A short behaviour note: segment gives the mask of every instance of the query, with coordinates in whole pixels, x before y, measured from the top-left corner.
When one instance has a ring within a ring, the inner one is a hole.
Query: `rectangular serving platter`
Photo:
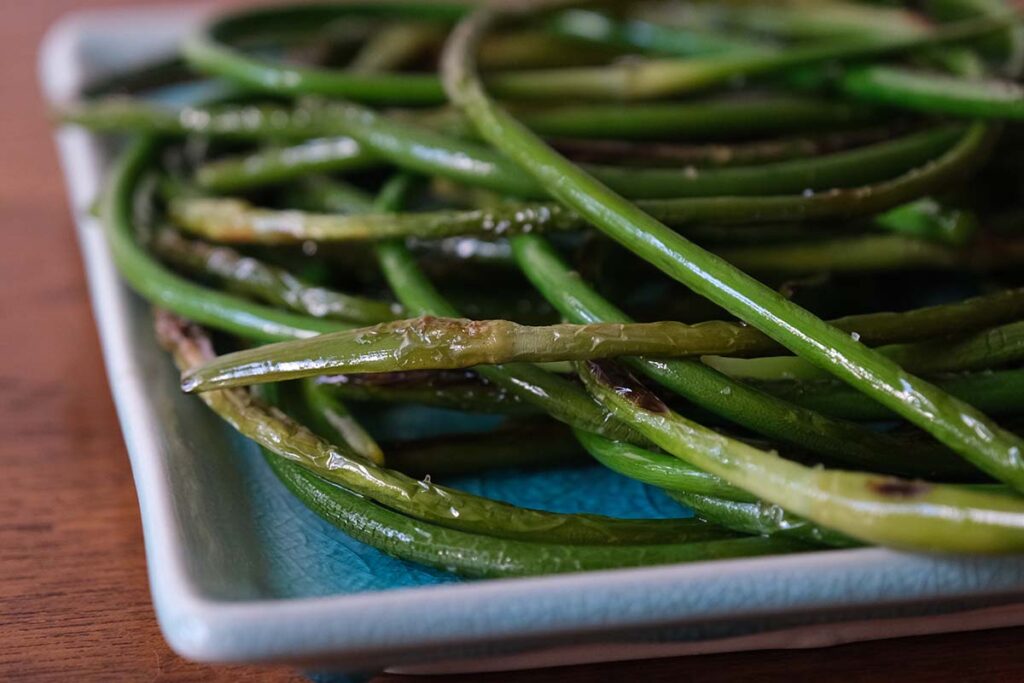
[[[343,536],[300,505],[273,479],[253,446],[236,436],[197,401],[178,392],[177,374],[153,338],[149,308],[120,282],[98,223],[89,212],[110,159],[112,144],[70,127],[56,134],[111,387],[131,461],[141,511],[151,589],[160,627],[171,646],[184,657],[207,662],[281,662],[351,671],[391,670],[412,673],[479,671],[758,648],[823,646],[856,640],[1024,624],[1024,557],[932,557],[865,548],[861,549],[522,579],[463,581],[388,558]],[[55,106],[73,99],[88,80],[167,54],[207,14],[204,6],[164,7],[69,14],[50,30],[41,49],[41,80],[48,100]],[[556,510],[665,515],[668,503],[634,483],[592,468],[458,482],[470,490],[528,505],[545,505],[557,498]]]

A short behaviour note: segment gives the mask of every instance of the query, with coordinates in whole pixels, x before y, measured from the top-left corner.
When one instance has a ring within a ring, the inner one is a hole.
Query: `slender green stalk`
[[[920,239],[956,247],[962,247],[970,243],[978,233],[978,222],[973,212],[945,206],[932,198],[927,197],[896,208],[874,218],[874,225],[879,229]]]
[[[262,402],[245,390],[205,391],[201,397],[208,406],[237,430],[261,446],[298,463],[315,474],[404,514],[453,528],[496,536],[553,543],[580,543],[585,544],[667,542],[707,540],[729,535],[713,527],[685,520],[625,520],[589,515],[566,515],[522,508],[476,496],[421,480],[378,466],[341,445],[328,443],[279,410]],[[162,344],[173,354],[185,373],[212,357],[212,349],[201,332],[172,316],[162,315],[157,317],[157,334]]]
[[[286,181],[312,172],[343,172],[360,169],[380,163],[348,137],[336,137],[345,129],[336,125],[328,107],[308,102],[289,108],[271,105],[221,105],[210,107],[192,106],[177,110],[131,99],[120,98],[75,104],[59,113],[61,120],[101,131],[121,132],[128,130],[165,135],[201,134],[205,136],[262,141],[267,139],[306,140],[300,144],[264,150],[202,164],[197,171],[196,182],[207,189],[220,192],[237,191]],[[624,106],[560,106],[524,111],[528,121],[540,132],[561,136],[606,136],[636,139],[670,136],[684,130],[690,138],[718,135],[742,128],[744,134],[851,124],[869,119],[865,112],[844,104],[806,98],[772,97],[753,100],[725,100],[702,103],[665,103]],[[465,123],[444,116],[417,117],[428,124],[465,132]]]
[[[493,367],[485,366],[478,370],[479,374],[492,383],[505,389],[564,423],[601,434],[609,438],[630,440],[639,438],[634,432],[612,418],[581,389],[573,383],[535,365],[518,363]],[[409,250],[401,242],[385,241],[377,244],[376,249],[378,263],[389,285],[402,305],[409,311],[420,315],[459,316],[458,310],[439,293],[421,271]],[[408,178],[399,175],[387,185],[373,206],[361,205],[359,195],[355,193],[345,193],[344,200],[348,209],[365,210],[391,210],[398,206]]]
[[[330,442],[344,444],[348,446],[358,455],[378,465],[383,465],[385,461],[384,453],[379,445],[351,414],[343,403],[328,393],[312,380],[304,380],[301,384],[301,393],[307,409],[302,417],[308,417],[313,430]],[[388,462],[394,469],[394,463]]]
[[[708,167],[749,166],[829,154],[863,145],[876,143],[893,136],[895,132],[893,128],[875,127],[815,135],[809,134],[748,142],[716,143],[692,143],[616,140],[589,138],[553,138],[549,141],[557,149],[579,162],[633,166],[682,166]]]
[[[612,362],[581,364],[581,374],[593,394],[622,420],[626,420],[667,452],[789,512],[862,541],[913,550],[991,553],[1020,552],[1024,547],[1024,502],[1016,497],[924,482],[853,472],[807,467],[723,436],[675,414],[626,374],[615,369]]]
[[[827,60],[857,59],[911,51],[983,37],[1004,29],[1015,17],[1011,15],[970,19],[945,25],[923,35],[889,35],[836,41],[781,51],[772,55],[727,54],[687,60],[651,60],[624,62],[602,67],[585,67],[507,72],[489,77],[489,83],[496,93],[509,98],[562,99],[573,97],[589,99],[646,99],[674,95],[724,84],[740,76],[761,76]],[[444,92],[435,76],[423,74],[366,74],[281,64],[269,59],[248,55],[227,45],[225,41],[264,25],[283,22],[310,22],[315,13],[317,21],[324,22],[331,12],[323,7],[254,10],[226,16],[184,42],[184,56],[195,69],[249,88],[284,95],[321,95],[367,102],[429,103],[443,101]],[[404,18],[434,18],[452,21],[465,12],[463,7],[410,5],[403,6],[350,4],[334,8],[334,16],[399,13]]]
[[[354,73],[286,64],[249,55],[230,45],[243,37],[282,25],[313,29],[342,18],[365,17],[397,17],[407,21],[418,19],[450,22],[465,13],[465,8],[456,5],[388,2],[384,3],[354,3],[336,6],[324,5],[302,5],[257,8],[225,15],[188,39],[182,47],[186,59],[196,70],[213,74],[251,89],[279,94],[338,94],[367,101],[400,101],[412,103],[434,102],[443,96],[436,78],[426,74],[394,74]]]
[[[830,0],[788,0],[775,3],[736,3],[694,4],[685,8],[669,4],[637,7],[636,16],[673,27],[738,30],[760,36],[790,40],[828,40],[856,35],[895,34],[909,36],[921,35],[929,30],[929,24],[925,18],[908,9],[850,2],[838,2]]]
[[[887,181],[852,189],[834,189],[827,192],[784,196],[687,198],[664,200],[641,200],[637,205],[652,216],[670,226],[686,231],[696,230],[694,224],[776,224],[782,222],[803,222],[864,216],[888,210],[939,190],[972,170],[987,153],[993,139],[992,131],[978,124],[968,129],[956,144],[939,158]],[[582,229],[589,224],[580,215],[557,204],[545,203],[510,203],[468,211],[444,211],[398,214],[366,220],[361,218],[337,224],[345,226],[342,235],[367,234],[372,227],[385,234],[436,238],[454,234],[498,235]],[[232,199],[224,203],[199,204],[234,218],[244,227],[249,206]],[[299,230],[308,222],[291,214],[289,228],[267,229],[270,239],[285,240],[290,230]],[[330,201],[322,207],[335,212],[342,205],[348,205],[347,213],[368,213],[369,207],[354,210],[347,201]],[[312,193],[304,192],[304,198],[314,208],[325,199],[323,190]],[[330,236],[322,232],[334,222],[316,220],[323,238]],[[254,240],[254,231],[247,229],[238,239]],[[303,233],[304,239],[312,239],[312,234]],[[217,226],[203,226],[213,231]],[[272,213],[265,216],[283,218]]]
[[[471,577],[495,578],[594,570],[742,557],[805,551],[809,547],[795,540],[780,538],[748,538],[688,543],[650,545],[588,546],[526,542],[467,533],[416,520],[387,509],[323,480],[292,462],[264,451],[269,465],[285,486],[312,510],[351,537],[401,559]]]
[[[369,375],[337,375],[321,377],[317,380],[321,390],[345,400],[388,403],[410,403],[470,412],[520,415],[538,413],[537,406],[525,402],[517,395],[504,388],[485,381],[474,373],[467,372],[447,373],[442,372],[404,373],[381,373]]]
[[[903,312],[883,312],[847,316],[828,321],[832,326],[856,336],[864,344],[873,345],[919,341],[948,335],[950,330],[961,332],[978,331],[1019,319],[1024,313],[1024,289],[1011,289],[954,303],[925,307]],[[563,262],[547,241],[538,236],[520,236],[512,241],[513,253],[520,267],[531,281],[562,315],[575,323],[614,322],[629,322],[629,318],[603,299]],[[711,346],[727,338],[733,354],[721,353],[714,355],[760,355],[781,347],[757,328],[721,321],[708,321],[681,328],[672,334],[680,348],[687,346],[692,338],[697,345]]]
[[[987,56],[1001,61],[1001,71],[1010,78],[1018,78],[1024,68],[1024,24],[1017,22],[1003,33],[987,39],[978,45],[978,50],[983,52]],[[942,20],[956,20],[966,17],[999,13],[1006,10],[1007,3],[1002,0],[928,0],[926,7],[928,13]]]
[[[183,389],[192,392],[325,375],[459,369],[487,365],[599,359],[626,356],[670,357],[705,354],[697,345],[680,346],[678,339],[692,327],[675,321],[648,323],[597,322],[530,327],[504,320],[479,321],[425,316],[357,329],[319,335],[314,338],[275,343],[224,355],[183,377]],[[938,340],[884,347],[879,351],[910,372],[929,374],[978,370],[1018,361],[1024,357],[1024,321],[989,329],[956,341]],[[816,380],[828,378],[830,374],[800,358],[791,356],[738,359],[704,355],[704,362],[729,377],[752,379]],[[594,317],[580,311],[579,301],[559,297],[541,275],[534,275],[535,281],[542,283],[555,304],[576,319]],[[732,325],[722,325],[723,334],[711,340],[712,349],[736,344],[728,333]],[[739,387],[722,379],[716,393],[728,395]],[[652,367],[680,369],[664,360],[649,360]],[[575,289],[596,302],[597,296],[577,282]]]
[[[229,289],[255,298],[278,307],[292,310],[314,318],[331,318],[353,323],[371,324],[401,318],[401,307],[395,304],[347,294],[309,284],[286,270],[242,254],[229,247],[219,246],[196,240],[188,240],[173,230],[161,230],[151,244],[160,257],[176,266],[196,275],[214,278]]]
[[[317,139],[294,146],[273,147],[240,157],[231,157],[201,164],[195,174],[196,183],[202,188],[214,192],[233,192],[282,183],[313,173],[342,173],[365,169],[380,164],[379,160],[368,154],[351,138],[334,137]]]
[[[392,468],[417,478],[429,476],[434,478],[475,474],[502,468],[548,468],[588,463],[588,458],[570,431],[563,425],[545,418],[510,419],[496,429],[490,432],[453,435],[388,443],[388,462]]]
[[[796,76],[797,82],[833,81],[841,92],[850,97],[864,102],[920,111],[975,118],[1000,119],[1019,119],[1024,117],[1024,89],[1011,81],[995,79],[963,78],[944,74],[923,72],[900,67],[870,65],[852,67],[837,74],[817,69]],[[689,54],[691,30],[650,25],[647,31],[629,30],[629,23],[606,21],[606,27],[589,37],[610,44],[618,44],[627,39],[631,45],[651,52]],[[725,58],[762,60],[769,63],[788,52],[767,44],[747,39],[716,36]],[[925,33],[918,24],[917,30],[908,33],[897,25],[878,25],[876,16],[867,24],[856,22],[845,30],[857,27],[862,41],[871,35],[885,43],[885,35],[897,27],[896,34],[912,39]],[[810,19],[816,31],[824,26],[834,29],[845,22],[832,23],[826,17],[827,13],[815,7],[813,11],[798,12],[802,15],[796,22],[805,23],[809,16],[825,20],[820,23]],[[990,6],[972,16],[989,17],[1006,16],[1006,7]],[[789,14],[791,10],[768,7],[743,10],[755,14],[779,12]],[[759,16],[755,22],[764,20],[765,16]]]
[[[625,361],[632,367],[704,409],[771,438],[807,449],[831,459],[894,473],[945,477],[970,475],[971,468],[953,458],[947,450],[932,444],[913,443],[871,431],[849,422],[829,418],[811,409],[788,403],[731,378],[697,361],[631,358]],[[560,260],[552,248],[541,237],[523,236],[512,241],[517,261],[530,281],[567,319],[582,323],[601,321],[629,322],[630,318],[588,286]],[[720,323],[706,323],[692,327],[699,330],[707,325],[722,325],[722,332],[734,334],[737,339],[744,337],[746,328]]]
[[[587,44],[556,34],[545,28],[523,28],[508,31],[496,36],[481,50],[480,59],[484,68],[490,71],[505,71],[512,69],[576,66],[604,64],[622,56],[622,51],[611,46]],[[443,35],[437,47],[443,45]]]
[[[573,430],[574,435],[591,456],[604,466],[627,477],[670,491],[679,491],[744,502],[756,502],[757,498],[743,489],[728,483],[725,479],[693,466],[669,454],[657,452],[631,444],[606,439],[597,435],[579,430]]]
[[[641,19],[615,20],[596,11],[581,9],[572,9],[556,15],[548,21],[549,26],[559,34],[602,44],[631,48],[642,47],[649,53],[672,56],[700,56],[741,53],[755,49],[751,47],[752,40],[748,38],[735,38],[707,30],[703,27],[674,25],[669,28]],[[774,48],[772,44],[766,44],[765,49]]]
[[[761,502],[746,502],[679,491],[669,490],[668,496],[693,510],[697,517],[707,520],[716,519],[718,524],[738,532],[776,538],[791,537],[811,543],[843,548],[856,547],[864,544],[845,535],[812,523],[775,505]]]
[[[124,280],[139,294],[155,304],[200,323],[254,340],[271,341],[311,337],[321,333],[351,328],[341,321],[329,321],[281,311],[198,285],[176,275],[155,260],[135,242],[133,226],[133,200],[138,182],[158,147],[152,139],[144,137],[132,142],[116,163],[102,207],[103,221],[108,244],[115,263]]]
[[[347,66],[347,71],[359,73],[375,73],[392,71],[412,61],[421,54],[443,42],[445,27],[439,23],[411,22],[398,22],[384,27],[370,37]]]
[[[679,139],[692,141],[755,137],[761,135],[842,129],[850,126],[878,121],[878,114],[867,107],[821,98],[784,94],[754,97],[712,96],[698,101],[565,104],[510,105],[523,123],[539,134],[552,137],[624,140],[656,140]],[[410,119],[430,128],[459,137],[475,137],[473,126],[455,109],[447,107],[425,113],[416,112]],[[405,115],[401,110],[392,115]]]
[[[887,346],[877,349],[909,372],[928,375],[957,372],[967,372],[995,368],[1024,360],[1024,321],[991,328],[965,337],[927,341],[911,344]],[[830,374],[800,358],[789,356],[746,359],[715,357],[705,357],[704,362],[732,377],[753,380],[793,380],[808,381],[828,379]]]
[[[660,357],[678,355],[680,348],[675,337],[690,327],[679,322],[563,324],[531,327],[504,320],[482,321],[424,316],[419,318],[379,324],[371,327],[320,335],[311,339],[277,343],[226,354],[183,377],[183,389],[192,392],[323,375],[421,370],[443,370],[509,363],[528,363],[617,357],[624,355]],[[729,337],[725,335],[712,348],[729,344]],[[684,354],[701,354],[699,349],[686,348]]]
[[[134,98],[112,97],[75,103],[57,112],[58,121],[84,126],[94,131],[119,133],[130,132],[167,136],[201,135],[209,138],[259,142],[271,140],[298,141],[338,134],[315,107],[301,106],[288,107],[265,104],[234,104],[188,105],[180,108],[157,104]]]
[[[181,196],[171,200],[170,213],[175,222],[185,230],[218,242],[275,244],[360,241],[407,237],[431,240],[472,235],[499,237],[521,234],[578,230],[587,227],[578,215],[547,203],[510,203],[478,209],[425,211],[412,213],[361,213],[350,215],[260,208],[242,199]],[[983,245],[974,250],[952,251],[941,244],[898,236],[860,235],[801,243],[777,245],[769,249],[734,247],[721,252],[725,258],[742,267],[777,271],[838,270],[880,270],[906,267],[986,269],[1011,266],[1023,258],[1024,245],[1007,239],[1000,250]],[[818,218],[839,207],[839,215],[849,214],[843,194],[830,192],[823,195],[824,202],[814,203],[814,194],[791,198],[774,197],[736,198],[732,207],[720,199],[653,200],[637,204],[682,234],[705,239],[716,237],[730,243],[740,238],[811,237],[828,233],[822,227],[800,225],[801,220]],[[916,210],[913,216],[902,214],[881,220],[880,227],[890,231],[923,233],[945,241],[963,239],[970,226],[959,221],[950,227],[938,217],[920,216]],[[740,220],[739,206],[756,212],[748,215],[756,227],[724,227],[694,223],[700,219],[728,223]],[[307,193],[302,203],[318,203],[315,195]],[[796,223],[782,226],[772,223],[773,218]],[[894,199],[877,197],[884,204]],[[769,225],[756,226],[756,221],[766,221]]]
[[[336,214],[365,213],[373,210],[373,199],[367,192],[350,184],[339,181],[324,175],[308,175],[287,186],[287,204],[299,208]]]
[[[537,229],[579,228],[579,222],[573,218],[562,221],[562,215],[552,216],[545,206],[525,207],[517,211],[519,221],[494,220],[493,211],[486,209],[462,211],[446,210],[411,213],[365,213],[345,215],[259,208],[243,200],[232,198],[179,197],[171,201],[169,212],[176,224],[185,230],[219,242],[236,243],[285,244],[307,241],[328,242],[383,240],[398,237],[415,237],[431,239],[472,234],[501,236],[513,231],[528,232],[531,224]]]
[[[472,56],[475,46],[495,18],[494,12],[482,8],[458,25],[449,38],[443,61],[445,81],[453,101],[473,120],[482,136],[548,188],[554,196],[592,221],[596,227],[669,275],[756,327],[791,350],[827,370],[923,428],[980,469],[1018,488],[1024,488],[1023,439],[1001,428],[977,410],[901,369],[897,364],[851,338],[714,255],[693,244],[558,155],[487,97],[475,72]]]
[[[748,247],[716,248],[714,252],[737,268],[759,272],[784,273],[831,272],[869,272],[914,269],[937,270],[970,270],[985,271],[1016,268],[1024,259],[1024,241],[1007,239],[997,245],[982,243],[976,248],[955,249],[945,245],[897,235],[860,235],[849,237],[842,236],[819,240]]]
[[[604,166],[587,167],[592,174],[619,192],[635,198],[697,197],[719,195],[769,195],[854,186],[886,179],[929,161],[949,148],[963,132],[957,127],[945,126],[905,136],[897,140],[822,156],[747,167],[705,169],[623,168]],[[411,171],[438,176],[516,196],[534,198],[548,196],[541,183],[520,172],[516,164],[501,154],[474,142],[460,140],[417,125],[379,114],[356,104],[331,103],[321,105],[341,132],[357,140],[365,150]]]
[[[897,417],[892,411],[847,386],[831,382],[789,382],[772,381],[757,384],[762,390],[794,403],[815,409],[825,414],[855,420],[889,420]],[[1024,369],[988,371],[940,378],[935,381],[942,389],[988,414],[997,415],[1014,415],[1024,413]]]
[[[875,65],[850,69],[842,78],[840,87],[843,93],[862,101],[913,110],[973,118],[1023,120],[1024,116],[1024,88],[1011,81],[996,79],[968,80],[949,75]]]
[[[594,434],[589,434],[576,430],[575,436],[593,458],[605,466],[625,476],[665,489],[670,496],[694,510],[697,515],[712,523],[744,533],[760,535],[783,535],[795,537],[808,542],[844,547],[856,544],[850,538],[810,523],[785,511],[777,506],[763,504],[745,491],[728,484],[720,478],[687,464],[678,458],[620,442],[610,441]]]
[[[768,95],[755,98],[715,97],[703,101],[602,104],[560,104],[519,106],[514,110],[539,134],[561,137],[605,138],[621,140],[673,139],[680,136],[690,141],[835,129],[879,120],[875,112],[864,107],[822,98],[796,95]],[[329,104],[318,101],[304,101],[286,106],[275,104],[239,104],[193,105],[177,108],[128,97],[113,97],[77,102],[55,112],[59,122],[80,125],[99,132],[133,132],[177,136],[196,134],[215,139],[263,142],[269,140],[305,142],[344,134],[333,122]],[[473,136],[473,128],[457,110],[445,108],[434,110],[394,110],[388,115],[458,137]],[[353,143],[338,139],[337,157],[351,157],[354,152],[342,147]],[[306,150],[307,157],[316,149],[324,156],[325,146]],[[289,154],[298,157],[301,147]],[[251,164],[259,164],[257,154]]]
[[[526,74],[502,74],[500,78],[487,79],[492,92],[506,98],[553,98],[557,96],[596,99],[611,97],[623,99],[650,99],[681,95],[724,85],[738,78],[764,76],[837,60],[861,59],[955,43],[993,33],[1009,26],[1015,18],[1011,13],[1000,16],[982,17],[945,25],[923,35],[877,35],[827,41],[770,52],[748,50],[684,59],[663,59],[639,60],[617,67],[568,69]]]

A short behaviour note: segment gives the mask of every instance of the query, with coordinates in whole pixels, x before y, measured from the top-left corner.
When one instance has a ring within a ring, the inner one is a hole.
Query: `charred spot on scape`
[[[588,368],[599,382],[611,388],[619,395],[628,400],[638,407],[648,412],[664,414],[669,412],[667,405],[657,396],[643,385],[631,374],[618,363],[607,361],[587,361]]]

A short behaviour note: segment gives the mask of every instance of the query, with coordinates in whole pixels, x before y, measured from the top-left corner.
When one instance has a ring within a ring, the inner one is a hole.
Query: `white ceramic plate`
[[[153,599],[162,631],[173,648],[186,657],[209,662],[285,662],[350,670],[471,671],[755,648],[819,646],[854,640],[1024,623],[1024,562],[1019,558],[935,557],[866,549],[511,580],[464,582],[387,558],[342,536],[296,503],[269,475],[251,446],[234,436],[196,401],[178,393],[176,374],[153,340],[148,308],[120,283],[97,222],[87,214],[109,159],[109,146],[81,130],[65,129],[57,135],[107,367],[138,490]],[[169,53],[204,12],[196,7],[91,12],[67,17],[51,30],[42,48],[41,73],[45,91],[54,105],[71,100],[88,79]],[[587,486],[629,486],[596,473]],[[583,498],[568,508],[588,509]],[[652,496],[648,508],[662,505]]]

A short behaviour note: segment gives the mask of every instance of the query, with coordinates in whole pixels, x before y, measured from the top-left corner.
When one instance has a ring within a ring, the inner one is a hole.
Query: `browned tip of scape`
[[[154,325],[158,343],[166,350],[178,358],[192,364],[198,364],[214,358],[215,354],[209,337],[201,327],[164,309],[156,308],[154,312]]]
[[[868,480],[867,486],[873,492],[879,495],[887,497],[905,499],[911,498],[925,494],[931,489],[931,485],[926,482],[914,480],[907,480],[891,477]]]
[[[611,388],[620,396],[628,400],[639,408],[652,413],[669,413],[669,408],[660,398],[647,388],[620,364],[613,361],[601,360],[589,360],[587,365],[595,380]]]

